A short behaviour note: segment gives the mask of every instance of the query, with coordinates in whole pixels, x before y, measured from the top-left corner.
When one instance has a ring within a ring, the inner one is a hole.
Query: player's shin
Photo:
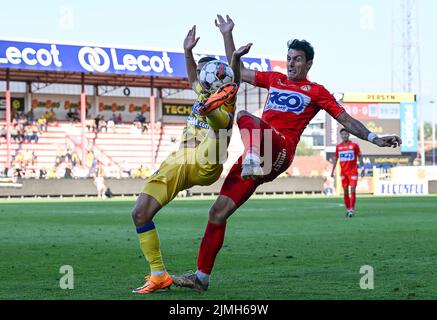
[[[351,200],[350,199],[349,194],[350,193],[346,192],[344,194],[344,201],[346,209],[349,210],[351,207],[351,203],[350,205]]]
[[[350,200],[350,208],[351,210],[355,210],[356,198],[356,192],[352,191],[351,193]]]
[[[158,234],[155,226],[153,222],[137,229],[140,245],[142,251],[151,268],[151,275],[159,277],[165,274],[166,270],[164,265],[160,248],[160,242]]]
[[[216,257],[222,246],[224,242],[225,233],[226,229],[226,223],[222,224],[215,224],[209,221],[199,249],[199,254],[197,264],[197,270],[196,274],[199,280],[204,283],[208,283],[209,279],[209,275],[211,274],[215,261]]]

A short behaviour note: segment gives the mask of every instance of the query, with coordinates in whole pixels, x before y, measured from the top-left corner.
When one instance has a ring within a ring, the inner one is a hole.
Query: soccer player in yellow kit
[[[184,42],[187,71],[190,84],[197,94],[198,98],[188,119],[183,135],[181,145],[179,150],[169,155],[157,171],[149,178],[136,202],[132,215],[139,239],[141,249],[150,266],[151,272],[144,285],[134,290],[134,293],[147,294],[163,289],[169,288],[173,282],[164,265],[160,248],[160,242],[153,218],[158,211],[176,197],[179,192],[195,185],[209,185],[215,182],[220,176],[223,169],[223,162],[230,139],[227,133],[232,127],[235,110],[236,96],[240,79],[240,65],[241,57],[249,52],[251,45],[244,46],[234,52],[231,66],[234,72],[234,83],[222,86],[215,92],[206,92],[199,83],[198,76],[204,65],[209,62],[216,59],[208,57],[200,59],[198,65],[196,65],[192,51],[199,40],[196,36],[196,27],[194,26],[189,32]],[[227,148],[220,148],[223,144]]]

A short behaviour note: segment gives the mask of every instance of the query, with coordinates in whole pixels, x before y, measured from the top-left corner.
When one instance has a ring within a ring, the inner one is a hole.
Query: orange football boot
[[[149,294],[159,290],[169,289],[173,283],[173,281],[169,274],[166,272],[164,275],[160,276],[149,276],[145,277],[146,281],[146,283],[142,286],[132,291],[133,293],[140,294]]]
[[[234,83],[229,83],[231,84],[226,84],[221,86],[204,104],[200,104],[197,110],[200,115],[204,116],[215,110],[228,101],[234,98],[238,91],[238,85]]]

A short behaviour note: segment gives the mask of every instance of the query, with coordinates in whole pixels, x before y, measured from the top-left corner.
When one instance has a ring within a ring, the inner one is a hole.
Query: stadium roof
[[[88,45],[68,44],[57,42],[31,42],[0,40],[0,80],[6,80],[8,73],[11,81],[73,84],[81,84],[83,79],[85,85],[101,85],[139,87],[174,88],[189,88],[185,66],[185,58],[183,52],[109,47]],[[262,58],[244,58],[243,62],[250,68],[264,71],[273,70],[282,71],[285,67],[285,61],[281,61]],[[205,56],[215,56],[211,54],[195,55],[195,59]],[[225,56],[216,56],[216,57],[225,61]]]

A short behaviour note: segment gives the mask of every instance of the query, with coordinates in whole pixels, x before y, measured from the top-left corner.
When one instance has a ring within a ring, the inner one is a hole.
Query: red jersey
[[[358,176],[358,168],[357,164],[358,158],[361,153],[358,144],[349,141],[347,144],[341,143],[336,147],[336,158],[340,161],[341,171],[342,176]]]
[[[336,101],[334,97],[321,85],[306,80],[297,82],[288,80],[287,76],[278,72],[256,72],[255,81],[256,86],[265,88],[269,90],[268,97],[263,111],[262,119],[268,123],[287,138],[292,147],[296,147],[303,132],[309,123],[322,108],[333,117],[336,118],[345,111]]]

